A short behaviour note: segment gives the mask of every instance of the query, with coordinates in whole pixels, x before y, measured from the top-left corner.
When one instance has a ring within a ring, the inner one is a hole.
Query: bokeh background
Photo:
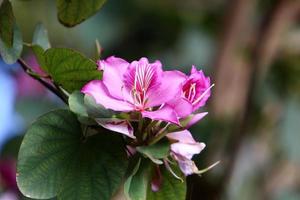
[[[215,85],[209,103],[203,110],[208,111],[209,115],[198,124],[192,128],[192,132],[197,140],[205,142],[208,147],[194,159],[201,169],[217,161],[222,161],[219,165],[200,177],[195,175],[188,177],[188,190],[187,199],[204,200],[228,199],[233,200],[296,200],[300,199],[300,0],[150,0],[108,0],[99,13],[74,28],[66,28],[59,24],[56,15],[55,1],[47,0],[12,1],[17,22],[23,33],[24,40],[30,43],[36,23],[41,22],[47,27],[52,47],[70,47],[82,52],[91,58],[95,57],[95,39],[99,40],[103,49],[102,58],[112,55],[120,56],[130,61],[146,56],[152,61],[160,59],[166,69],[179,69],[188,73],[193,64],[210,76]],[[62,102],[35,81],[26,76],[18,65],[6,65],[0,60],[0,200],[22,199],[17,189],[15,181],[15,164],[19,146],[26,129],[36,117],[53,109],[64,106]],[[24,58],[38,70],[38,65],[31,53],[25,51]]]

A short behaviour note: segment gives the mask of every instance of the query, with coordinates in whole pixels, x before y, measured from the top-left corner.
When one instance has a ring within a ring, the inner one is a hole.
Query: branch
[[[68,104],[66,99],[64,95],[55,87],[50,84],[42,79],[41,78],[38,74],[31,69],[23,59],[19,58],[18,61],[18,62],[21,66],[25,73],[29,75],[31,77],[39,82],[45,87],[61,99],[64,103]]]

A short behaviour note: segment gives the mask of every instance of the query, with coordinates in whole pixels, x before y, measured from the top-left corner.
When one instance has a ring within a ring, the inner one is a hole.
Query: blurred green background
[[[150,1],[140,0],[108,0],[104,6],[96,15],[74,28],[67,28],[59,24],[56,15],[55,1],[47,0],[12,1],[17,22],[23,33],[24,41],[30,42],[35,25],[41,21],[47,29],[52,46],[73,48],[92,58],[95,58],[95,39],[99,40],[103,50],[102,58],[112,55],[122,57],[130,61],[146,56],[152,61],[159,59],[166,69],[178,69],[188,73],[193,64],[210,76],[215,84],[208,106],[202,109],[209,112],[208,116],[191,129],[196,139],[206,143],[206,149],[195,158],[199,168],[204,168],[220,159],[220,164],[200,177],[195,175],[188,177],[188,190],[187,199],[204,200],[224,199],[235,200],[265,199],[278,200],[293,200],[300,199],[300,23],[300,0],[154,0]],[[34,81],[27,77],[17,65],[8,66],[0,62],[0,94],[2,102],[0,108],[0,200],[20,199],[14,180],[15,160],[22,136],[32,121],[40,115],[55,108],[64,106],[62,102]],[[38,66],[29,51],[25,57],[31,65]]]

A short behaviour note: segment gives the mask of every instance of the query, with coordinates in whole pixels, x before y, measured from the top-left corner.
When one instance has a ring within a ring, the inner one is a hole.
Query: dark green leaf
[[[11,4],[8,0],[4,0],[1,5],[0,8],[0,37],[3,42],[7,47],[8,48],[12,47],[13,43],[13,35],[14,30],[15,18],[13,14],[13,12]]]
[[[134,169],[132,170],[132,174],[128,177],[124,185],[124,193],[128,200],[146,200],[147,194],[147,190],[150,184],[151,173],[152,169],[152,163],[148,161],[150,160],[144,159],[138,161]]]
[[[0,53],[2,57],[2,58],[7,64],[11,64],[15,63],[20,56],[22,51],[23,47],[22,35],[19,29],[15,23],[14,27],[13,36],[13,42],[12,47],[8,47],[2,39],[0,37]]]
[[[58,11],[58,18],[60,22],[64,25],[68,27],[71,27],[76,25],[87,19],[89,17],[95,14],[102,6],[106,0],[84,0],[86,1],[78,0],[56,0],[56,4]]]
[[[119,137],[104,130],[102,132],[84,139],[81,129],[81,126],[77,120],[76,115],[67,110],[55,110],[39,118],[30,128],[27,132],[21,146],[18,159],[17,174],[17,183],[22,193],[26,196],[31,198],[44,199],[52,198],[57,195],[58,199],[66,200],[99,199],[109,200],[121,183],[127,167],[127,160],[121,137]]]
[[[168,141],[162,141],[160,142],[153,144],[155,145],[145,146],[140,146],[136,148],[138,152],[142,153],[143,154],[152,160],[154,163],[158,164],[162,164],[164,163],[160,160],[158,159],[166,158],[169,154],[170,149],[170,145]]]
[[[50,48],[50,44],[48,36],[48,33],[46,29],[43,25],[42,23],[38,23],[35,28],[35,29],[33,37],[33,42],[31,42],[35,45],[38,45],[44,49],[42,50],[48,50],[46,49]]]
[[[80,53],[70,49],[60,48],[52,48],[47,50],[44,54],[45,58],[45,62],[47,73],[51,76],[55,83],[60,85],[69,92],[76,90],[80,90],[89,81],[97,79],[101,79],[102,75],[100,71],[96,69],[97,67],[96,63],[82,55]]]
[[[180,200],[185,200],[186,198],[186,183],[179,180],[174,177],[173,176],[173,175],[163,167],[161,167],[162,180],[162,184],[160,190],[157,192],[153,192],[151,189],[151,187],[148,188],[147,200],[175,200],[173,199]]]

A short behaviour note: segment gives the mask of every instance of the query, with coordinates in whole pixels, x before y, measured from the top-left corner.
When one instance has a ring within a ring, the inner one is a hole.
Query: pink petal
[[[198,154],[205,148],[205,144],[203,143],[197,143],[199,142],[191,143],[182,143],[179,142],[171,144],[171,151],[188,159],[192,159],[193,155]]]
[[[145,117],[149,118],[153,120],[161,120],[165,121],[179,125],[179,121],[175,112],[172,108],[168,106],[164,106],[164,107],[158,110],[154,111],[142,111],[142,116]]]
[[[117,111],[129,111],[133,110],[133,109],[132,105],[126,102],[116,99],[115,98],[111,96],[106,87],[101,80],[93,80],[88,83],[82,88],[81,92],[90,95],[95,99],[96,103],[103,105],[105,108],[110,109]]]
[[[109,130],[116,132],[121,133],[131,138],[135,139],[133,128],[129,122],[125,120],[117,119],[98,119],[100,118],[96,119],[96,122],[103,127]]]
[[[180,97],[176,98],[175,98],[167,103],[170,106],[174,109],[177,114],[178,117],[181,118],[186,117],[192,113],[193,111],[193,106],[189,101],[184,98]]]
[[[189,128],[196,123],[206,116],[208,113],[209,112],[201,112],[203,113],[193,114],[193,115],[189,122],[188,123],[185,128],[189,129],[187,128]]]
[[[186,79],[186,75],[179,71],[165,71],[167,72],[163,72],[162,81],[160,87],[155,90],[151,90],[148,94],[148,98],[147,107],[153,107],[158,106],[164,103],[168,102],[181,94],[181,86],[182,82]]]
[[[129,65],[129,63],[123,59],[112,56],[104,60],[99,60],[98,63],[99,69],[103,70],[103,82],[106,86],[111,96],[112,96],[119,99],[124,99],[122,94],[123,82],[123,77],[125,72]]]
[[[177,161],[179,165],[180,169],[185,175],[186,176],[196,173],[198,170],[197,166],[195,164],[192,160],[188,159],[184,159],[184,158],[182,159],[178,159]]]
[[[184,131],[179,131],[166,134],[169,139],[177,141],[181,143],[196,143],[196,142],[189,131],[187,130],[182,130]]]
[[[191,134],[188,130],[184,130],[182,131],[174,132],[167,134],[167,137],[168,139],[178,141],[172,144],[171,145],[171,151],[175,153],[177,155],[179,155],[188,159],[191,159],[194,154],[198,154],[205,148],[205,144],[203,143],[199,143],[195,141]]]
[[[211,92],[210,89],[211,85],[210,82],[210,78],[205,76],[202,70],[198,71],[197,70],[195,66],[192,66],[191,73],[191,74],[189,77],[189,79],[194,79],[198,83],[196,88],[197,92],[200,95],[197,97],[202,96],[200,100],[194,100],[197,102],[193,102],[194,106],[194,111],[203,106],[207,103],[206,102],[210,96]],[[205,94],[203,97],[202,94],[205,93]]]

